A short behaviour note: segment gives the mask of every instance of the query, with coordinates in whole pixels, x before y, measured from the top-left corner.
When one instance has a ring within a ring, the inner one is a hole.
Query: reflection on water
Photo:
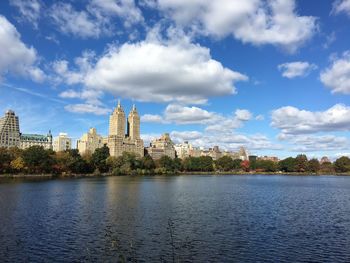
[[[0,184],[0,262],[117,262],[117,260],[155,262],[182,262],[186,261],[205,262],[241,261],[288,262],[302,261],[325,262],[350,262],[350,177],[330,177],[242,176],[180,176],[176,177],[118,177],[7,183]]]

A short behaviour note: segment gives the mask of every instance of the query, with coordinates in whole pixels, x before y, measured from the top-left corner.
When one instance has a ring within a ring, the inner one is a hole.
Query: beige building
[[[50,132],[46,135],[32,134],[21,134],[20,139],[20,148],[22,149],[26,149],[32,146],[40,146],[44,148],[45,149],[53,149],[53,141],[51,131],[48,131]]]
[[[219,146],[215,146],[212,148],[207,149],[209,150],[202,150],[201,152],[201,156],[208,156],[212,157],[213,160],[216,160],[223,156],[222,152],[220,151]]]
[[[163,156],[167,156],[171,158],[175,158],[175,151],[174,144],[170,138],[169,134],[165,133],[159,138],[154,140],[150,143],[150,147],[147,148],[147,153],[155,160],[159,159]]]
[[[5,148],[14,147],[19,147],[20,145],[20,136],[19,119],[12,110],[8,110],[5,114],[5,116],[1,118],[0,119],[0,147],[7,147]]]
[[[238,151],[239,152],[225,152],[224,155],[228,155],[232,157],[232,159],[240,159],[244,161],[247,160],[249,160],[249,157],[247,151],[244,147],[240,147]]]
[[[88,132],[84,134],[83,135],[77,142],[77,148],[79,151],[79,152],[81,155],[89,153],[92,154],[98,148],[99,148],[103,147],[104,143],[103,141],[103,137],[98,134],[95,128],[90,128]]]
[[[62,151],[68,150],[71,149],[72,141],[72,140],[68,135],[67,133],[59,133],[59,136],[55,137],[53,143],[53,150],[57,152]]]
[[[112,113],[110,117],[109,126],[109,130],[108,141],[107,145],[109,148],[111,156],[121,156],[123,152],[131,152],[136,154],[140,156],[144,156],[144,146],[143,141],[140,137],[140,118],[134,105],[128,116],[127,123],[124,111],[119,101],[117,106]],[[127,132],[125,135],[125,128],[127,128]]]
[[[180,144],[176,144],[174,147],[176,152],[176,156],[179,158],[183,159],[189,157],[197,157],[201,156],[201,150],[198,148],[194,147],[187,141],[184,142]]]

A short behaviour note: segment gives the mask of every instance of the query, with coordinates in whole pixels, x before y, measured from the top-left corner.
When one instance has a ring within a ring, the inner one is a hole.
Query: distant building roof
[[[39,141],[48,141],[48,139],[46,135],[32,134],[21,134],[21,140]]]

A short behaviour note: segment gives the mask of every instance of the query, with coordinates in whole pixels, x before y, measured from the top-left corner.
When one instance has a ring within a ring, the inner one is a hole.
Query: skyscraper
[[[9,110],[5,113],[5,117],[0,118],[0,147],[19,147],[20,145],[20,134],[19,121],[18,116],[16,116],[14,111],[10,110]]]
[[[123,152],[131,152],[136,154],[140,156],[144,156],[144,146],[143,141],[140,137],[140,118],[137,111],[134,105],[132,109],[128,116],[127,125],[127,132],[125,135],[125,126],[126,120],[124,111],[119,100],[117,106],[112,113],[110,117],[109,128],[108,145],[110,152],[110,156],[121,156]]]

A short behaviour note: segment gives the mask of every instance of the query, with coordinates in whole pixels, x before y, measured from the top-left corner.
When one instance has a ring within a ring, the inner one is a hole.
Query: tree
[[[141,161],[141,165],[143,169],[150,170],[156,169],[155,168],[156,166],[154,161],[152,157],[148,154],[143,157],[142,157]]]
[[[280,170],[286,172],[295,172],[296,170],[296,162],[295,158],[291,157],[289,157],[285,159],[280,161],[278,165]]]
[[[213,160],[212,157],[208,156],[203,156],[199,157],[199,163],[200,171],[209,172],[214,170],[213,164]]]
[[[295,161],[296,167],[295,167],[297,172],[305,172],[307,169],[308,161],[307,156],[303,154],[299,154],[295,159]]]
[[[173,172],[174,170],[173,160],[168,156],[164,155],[158,160],[158,164],[160,168],[164,168],[165,170],[169,172]]]
[[[250,166],[250,162],[247,160],[245,160],[241,162],[241,167],[245,172],[249,172]]]
[[[277,169],[277,164],[271,160],[259,160],[255,161],[255,169],[267,172],[275,172]]]
[[[0,150],[0,173],[5,173],[9,171],[10,169],[10,164],[12,160],[11,156],[8,149],[4,147],[1,147]]]
[[[23,170],[25,166],[25,164],[22,157],[17,157],[16,159],[12,160],[10,164],[12,169],[13,170],[17,172],[19,172],[23,171]]]
[[[41,146],[32,146],[23,151],[22,157],[26,167],[27,167],[29,172],[39,173],[46,172],[51,172],[54,161],[51,155],[51,151],[47,150],[46,150]]]
[[[341,173],[349,172],[350,170],[350,161],[349,157],[344,156],[339,158],[334,162],[334,167],[336,172]]]
[[[106,162],[107,158],[110,156],[109,152],[109,148],[105,145],[101,148],[99,148],[95,150],[91,157],[91,162],[95,169],[97,169],[101,172],[106,172],[110,169],[109,168]]]
[[[233,169],[235,170],[237,170],[241,169],[241,165],[242,161],[241,159],[234,159],[233,162]]]
[[[233,159],[229,156],[224,156],[220,158],[215,162],[217,168],[224,171],[229,171],[233,169],[234,168]]]
[[[307,170],[310,172],[315,173],[319,172],[320,168],[320,164],[318,160],[319,159],[314,159],[316,158],[312,159],[308,161]]]

